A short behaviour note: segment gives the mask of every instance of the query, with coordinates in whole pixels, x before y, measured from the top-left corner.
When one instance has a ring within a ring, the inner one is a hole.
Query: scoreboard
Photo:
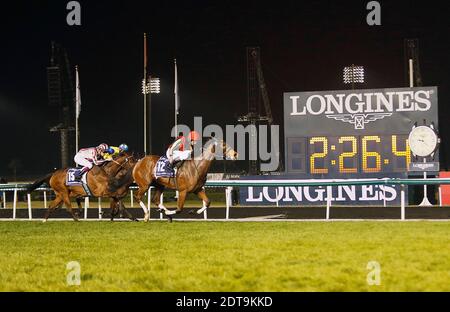
[[[408,142],[408,136],[414,124],[433,123],[438,130],[437,87],[420,87],[413,88],[377,89],[309,92],[298,92],[284,93],[284,125],[286,170],[288,174],[299,174],[311,178],[330,178],[385,177],[395,173],[406,173],[412,157]],[[437,154],[434,161],[439,161]]]

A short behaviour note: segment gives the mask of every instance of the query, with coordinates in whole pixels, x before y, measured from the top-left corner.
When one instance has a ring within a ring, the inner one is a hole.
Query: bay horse
[[[226,159],[236,160],[239,154],[222,140],[212,138],[203,146],[203,151],[200,157],[184,161],[176,172],[176,178],[171,178],[155,177],[155,167],[157,162],[160,157],[156,155],[150,155],[143,158],[138,161],[132,172],[133,178],[139,188],[134,197],[144,211],[145,216],[144,221],[149,221],[149,211],[142,201],[142,198],[151,185],[155,187],[155,191],[152,196],[151,200],[160,210],[165,212],[171,222],[171,215],[181,213],[188,193],[194,193],[202,200],[203,206],[197,211],[198,215],[208,208],[211,203],[207,196],[203,187],[205,186],[208,171],[216,155],[216,150],[224,155]],[[177,210],[168,210],[162,203],[158,201],[165,188],[174,190],[178,190]]]
[[[94,166],[87,174],[87,184],[93,197],[111,197],[112,218],[114,216],[115,208],[122,207],[121,200],[128,192],[128,188],[133,181],[130,178],[124,179],[128,173],[135,165],[136,161],[132,155],[124,154],[109,162],[103,166]],[[66,179],[68,168],[64,168],[51,173],[30,185],[27,189],[30,192],[37,188],[45,182],[54,190],[56,197],[49,205],[48,209],[44,217],[44,223],[48,219],[51,213],[64,204],[74,220],[78,222],[78,212],[73,211],[70,198],[77,198],[78,209],[81,207],[80,198],[88,196],[82,186],[66,186]],[[119,179],[121,182],[120,186],[118,183]]]

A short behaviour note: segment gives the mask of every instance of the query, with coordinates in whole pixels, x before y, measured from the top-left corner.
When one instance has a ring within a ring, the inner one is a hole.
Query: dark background
[[[80,122],[81,136],[80,147],[92,146],[105,142],[115,145],[125,142],[134,150],[142,153],[142,36],[144,31],[149,34],[149,71],[161,78],[161,94],[152,96],[153,114],[152,119],[153,153],[161,154],[171,141],[170,130],[173,124],[173,58],[177,58],[181,101],[180,122],[192,126],[194,116],[202,116],[204,124],[235,124],[237,116],[247,112],[246,75],[246,46],[260,46],[264,73],[276,123],[282,125],[283,92],[344,89],[342,82],[342,67],[352,64],[363,65],[366,71],[366,82],[361,88],[386,88],[406,86],[403,43],[404,38],[418,38],[420,42],[420,67],[424,86],[438,86],[441,144],[441,167],[447,170],[450,159],[449,122],[450,77],[449,9],[445,2],[421,1],[381,1],[381,26],[367,26],[367,1],[272,1],[267,3],[259,1],[81,1],[81,26],[67,26],[66,21],[66,1],[16,1],[0,3],[0,176],[12,177],[12,160],[17,163],[17,176],[27,178],[45,173],[60,165],[59,136],[48,129],[58,123],[52,108],[48,106],[46,68],[49,64],[51,40],[55,40],[67,49],[71,65],[79,64],[82,99]]]

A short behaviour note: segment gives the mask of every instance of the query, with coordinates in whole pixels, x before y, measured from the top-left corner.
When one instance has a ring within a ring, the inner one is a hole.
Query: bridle
[[[122,169],[127,169],[123,166],[127,163],[133,158],[133,155],[129,155],[131,156],[127,156],[123,162],[121,163],[120,164],[117,160],[113,159],[112,162],[113,162],[119,166],[119,168],[116,172],[116,174]]]

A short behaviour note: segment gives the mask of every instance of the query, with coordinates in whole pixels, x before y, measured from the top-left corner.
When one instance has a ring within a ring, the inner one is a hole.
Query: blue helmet
[[[129,147],[128,149],[128,145],[123,143],[124,144],[120,144],[119,147],[119,149],[122,151],[126,151],[124,152],[128,151]]]
[[[104,151],[107,153],[112,154],[114,153],[114,149],[110,147]]]

